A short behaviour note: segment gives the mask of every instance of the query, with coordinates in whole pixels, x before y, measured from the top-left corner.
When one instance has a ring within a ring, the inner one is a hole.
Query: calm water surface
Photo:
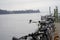
[[[41,16],[40,18],[41,14],[40,13],[34,14],[35,13],[31,14],[10,14],[0,15],[0,40],[12,40],[13,35],[14,37],[18,37],[19,38],[20,37],[28,34],[36,31],[38,27],[37,28],[37,24],[32,24],[34,23],[29,24],[29,20],[31,19],[36,21],[40,20]]]

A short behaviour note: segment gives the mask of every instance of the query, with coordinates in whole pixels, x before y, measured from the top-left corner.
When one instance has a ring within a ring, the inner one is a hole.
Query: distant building
[[[58,7],[56,5],[56,9],[55,7],[54,12],[55,22],[58,22]]]
[[[56,5],[56,9],[55,7],[54,12],[55,22],[60,22],[60,13],[58,13],[58,7]]]

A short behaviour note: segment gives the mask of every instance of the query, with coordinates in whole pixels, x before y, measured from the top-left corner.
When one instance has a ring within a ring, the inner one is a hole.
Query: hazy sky
[[[60,8],[60,0],[0,0],[0,9],[11,10],[19,10],[32,9],[38,9],[45,10],[45,8],[48,12],[49,5],[52,9],[54,9],[56,5],[57,6]]]

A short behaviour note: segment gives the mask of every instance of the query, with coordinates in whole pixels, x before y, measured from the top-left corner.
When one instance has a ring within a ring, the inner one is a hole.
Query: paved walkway
[[[60,23],[55,23],[56,31],[55,31],[59,36],[60,37]],[[59,39],[60,39],[60,38],[59,38]]]

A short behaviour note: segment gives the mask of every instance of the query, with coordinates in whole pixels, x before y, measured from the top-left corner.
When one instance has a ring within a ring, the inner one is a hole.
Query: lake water
[[[0,40],[12,40],[12,37],[16,37],[19,38],[19,37],[29,34],[29,33],[32,33],[36,31],[38,27],[37,27],[37,24],[33,24],[33,23],[29,24],[29,21],[31,19],[35,21],[37,21],[41,19],[41,15],[44,15],[42,13],[40,14],[40,13],[34,13],[32,14],[32,13],[31,14],[4,14],[4,15],[0,15]],[[44,14],[45,15],[45,14]]]

